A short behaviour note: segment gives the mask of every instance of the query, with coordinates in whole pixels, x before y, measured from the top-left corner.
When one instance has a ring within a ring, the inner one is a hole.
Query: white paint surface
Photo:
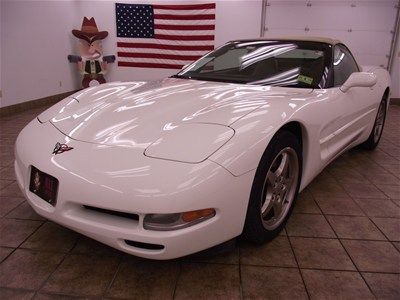
[[[77,47],[78,39],[71,34],[71,29],[80,29],[83,16],[94,17],[100,30],[109,30],[109,36],[103,41],[104,55],[116,54],[115,1],[29,1],[1,0],[1,72],[1,85],[3,96],[0,101],[0,107],[6,106],[80,88],[80,77],[75,65],[67,61],[67,54],[77,54]],[[216,16],[215,47],[233,39],[258,37],[261,24],[261,0],[242,0],[240,1],[216,1]],[[177,70],[134,68],[118,67],[114,63],[106,77],[108,81],[124,80],[125,81],[158,79],[174,74]],[[146,1],[142,0],[130,1],[119,0],[124,3],[153,3],[176,4],[180,1]],[[181,3],[197,3],[212,2],[207,0],[199,1],[187,0]]]

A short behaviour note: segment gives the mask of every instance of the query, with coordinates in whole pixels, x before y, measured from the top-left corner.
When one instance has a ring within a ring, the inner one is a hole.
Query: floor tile
[[[93,300],[95,298],[88,297],[66,296],[68,295],[54,294],[44,293],[40,292],[32,299],[37,300],[88,300],[92,299]]]
[[[385,235],[390,241],[400,241],[400,219],[394,218],[372,218],[373,221],[376,225]]]
[[[64,254],[56,253],[32,251],[31,250],[17,249],[2,263],[0,265],[0,286],[5,287],[29,289],[31,290],[38,289],[56,268],[63,258]]]
[[[176,288],[174,299],[208,299],[212,298],[216,299],[220,298],[233,299],[240,299],[240,289],[239,266],[235,265],[213,264],[208,264],[201,263],[197,264],[182,264],[181,271]]]
[[[6,247],[0,247],[0,264],[13,250],[14,252],[14,248]]]
[[[310,184],[309,188],[311,192],[314,197],[340,197],[347,196],[346,192],[338,182],[333,178],[326,178],[328,179],[317,180],[313,179],[315,180]]]
[[[10,197],[0,197],[0,217],[2,217],[6,215],[14,209],[23,202],[24,202],[24,199],[22,198]]]
[[[2,218],[4,219],[0,219],[0,246],[17,247],[37,229],[43,223],[39,221],[25,220],[8,219]]]
[[[395,185],[399,185],[400,183],[400,179],[397,177],[389,173],[385,174],[370,174],[368,173],[364,175],[368,180],[379,187],[379,185],[384,184]]]
[[[400,164],[396,165],[392,164],[381,164],[383,168],[390,172],[393,175],[398,178],[400,178]]]
[[[389,172],[388,171],[378,164],[370,160],[366,161],[364,161],[360,163],[354,164],[353,168],[358,172],[362,174],[386,174]],[[368,180],[365,181],[368,182]]]
[[[378,185],[378,187],[380,190],[390,198],[395,199],[400,199],[400,186],[398,185],[393,185],[382,184]]]
[[[368,217],[344,216],[327,216],[327,219],[339,238],[352,239],[377,240],[386,240],[386,238]]]
[[[33,295],[34,297],[34,292],[32,291],[26,291],[13,289],[7,288],[0,288],[0,297],[1,295],[2,299],[13,300],[27,300],[32,299]]]
[[[325,219],[323,215],[301,214],[293,214],[290,218],[286,226],[286,231],[289,236],[314,237],[323,237],[332,238],[336,237],[333,231]]]
[[[239,247],[234,245],[234,249],[228,249],[225,251],[220,252],[222,253],[215,253],[215,254],[210,251],[210,253],[205,252],[203,253],[196,253],[192,255],[182,258],[182,261],[187,262],[195,262],[212,263],[235,264],[239,264]]]
[[[47,222],[42,226],[23,243],[20,247],[23,248],[27,248],[37,250],[67,252],[72,249],[77,239],[77,234],[69,229],[63,227],[52,222]]]
[[[400,253],[400,242],[392,242],[392,243],[398,250]]]
[[[358,272],[339,271],[317,270],[301,270],[308,291],[310,295],[311,299],[372,299],[374,298],[361,276]]]
[[[118,263],[118,259],[115,257],[110,257],[91,255],[77,255],[73,254],[67,256],[65,259],[47,281],[42,290],[44,292],[58,292],[63,294],[83,296],[101,296],[106,290],[117,269]]]
[[[400,217],[400,208],[389,199],[373,199],[375,198],[367,199],[356,198],[354,199],[361,208],[368,216],[375,217]]]
[[[0,192],[0,196],[5,197],[24,197],[17,183],[15,182],[14,182],[1,189]]]
[[[25,202],[20,205],[10,212],[6,217],[9,218],[32,220],[45,221],[46,219],[37,214],[29,204],[26,200]]]
[[[293,213],[304,213],[317,214],[321,214],[321,212],[319,208],[313,198],[313,197],[310,192],[306,191],[308,192],[303,191],[298,197],[296,200],[295,205],[293,211]]]
[[[313,268],[320,269],[343,270],[356,270],[356,269],[340,243],[337,239],[328,239],[306,238],[301,238],[291,237],[290,240],[300,268]]]
[[[349,197],[326,197],[316,196],[315,199],[324,214],[341,215],[350,215],[361,216],[365,215],[356,203]]]
[[[265,244],[261,246],[245,243],[242,244],[240,250],[240,260],[241,264],[258,265],[265,266],[288,267],[296,267],[297,265],[289,242],[287,236],[279,236]]]
[[[0,190],[1,190],[13,183],[13,181],[11,180],[0,179]]]
[[[146,260],[141,263],[123,262],[120,267],[113,283],[110,289],[107,293],[106,297],[111,297],[128,299],[172,299],[179,272],[179,267],[177,263],[154,261]]]
[[[329,170],[329,171],[333,176],[339,183],[361,183],[365,182],[365,178],[351,166],[345,165],[347,166],[341,167],[334,167]]]
[[[14,167],[7,167],[5,168],[0,170],[0,179],[2,180],[7,179],[5,180],[10,180],[15,181],[16,179],[15,174]]]
[[[383,272],[400,273],[400,254],[390,242],[380,241],[368,241],[346,240],[341,240],[344,246],[355,264],[360,271],[371,272]]]
[[[400,299],[400,274],[392,274],[370,273],[363,273],[362,275],[371,289],[375,296],[379,299]]]
[[[72,250],[72,253],[77,254],[103,255],[112,256],[110,255],[118,256],[122,255],[122,252],[92,239],[84,236],[83,235],[79,235],[78,240],[75,246]]]
[[[277,268],[253,266],[242,266],[241,273],[243,296],[244,299],[307,299],[307,294],[298,269],[292,268]]]
[[[389,197],[384,194],[384,193],[371,184],[369,183],[362,183],[352,184],[344,183],[343,186],[350,196],[354,198],[373,198],[384,199]]]
[[[11,155],[8,153],[0,153],[0,166],[4,166],[7,167],[12,166],[14,159],[13,155]]]

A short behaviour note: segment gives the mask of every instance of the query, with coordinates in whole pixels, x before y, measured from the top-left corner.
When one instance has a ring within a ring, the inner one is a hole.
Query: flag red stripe
[[[187,35],[183,36],[175,35],[170,35],[156,34],[155,37],[156,39],[163,40],[170,40],[189,41],[200,41],[207,40],[214,41],[214,35]]]
[[[167,54],[147,53],[140,53],[122,52],[118,52],[118,56],[121,57],[143,58],[167,59],[176,60],[193,60],[193,61],[198,59],[202,56],[200,55],[177,55]]]
[[[208,4],[203,4],[185,5],[153,5],[153,8],[156,9],[175,10],[187,10],[206,9],[215,9],[215,3],[210,3]]]
[[[215,25],[172,25],[158,24],[154,24],[154,28],[156,29],[173,30],[213,30],[215,29]]]
[[[133,67],[152,68],[157,68],[176,69],[180,69],[184,66],[183,65],[171,64],[150,63],[145,63],[127,62],[119,61],[118,64],[118,66],[129,67]]]
[[[209,45],[173,45],[158,44],[148,43],[137,43],[121,42],[117,42],[117,47],[128,48],[141,48],[156,49],[171,50],[192,51],[210,51],[214,49],[214,47]]]
[[[154,14],[154,19],[176,20],[214,20],[215,18],[215,14],[208,14],[188,15],[180,15],[162,14]]]

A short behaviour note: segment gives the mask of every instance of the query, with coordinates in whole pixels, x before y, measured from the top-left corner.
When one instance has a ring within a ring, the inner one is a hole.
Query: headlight
[[[192,226],[199,223],[211,218],[216,215],[215,209],[211,208],[205,209],[180,213],[166,214],[148,214],[145,216],[143,225],[145,229],[150,230],[163,231],[167,231],[181,229],[187,227]]]

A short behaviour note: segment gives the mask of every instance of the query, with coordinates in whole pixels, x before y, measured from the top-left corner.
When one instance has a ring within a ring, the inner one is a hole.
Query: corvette
[[[18,183],[29,203],[39,215],[120,250],[138,256],[155,259],[171,259],[204,250],[241,235],[251,242],[262,243],[275,237],[281,231],[290,215],[297,195],[332,161],[344,152],[358,145],[370,150],[376,147],[381,137],[389,100],[390,75],[383,68],[360,66],[345,45],[339,41],[325,38],[280,38],[231,41],[187,66],[170,78],[149,82],[115,82],[87,88],[68,97],[45,111],[27,125],[18,136],[15,148],[15,170]]]

